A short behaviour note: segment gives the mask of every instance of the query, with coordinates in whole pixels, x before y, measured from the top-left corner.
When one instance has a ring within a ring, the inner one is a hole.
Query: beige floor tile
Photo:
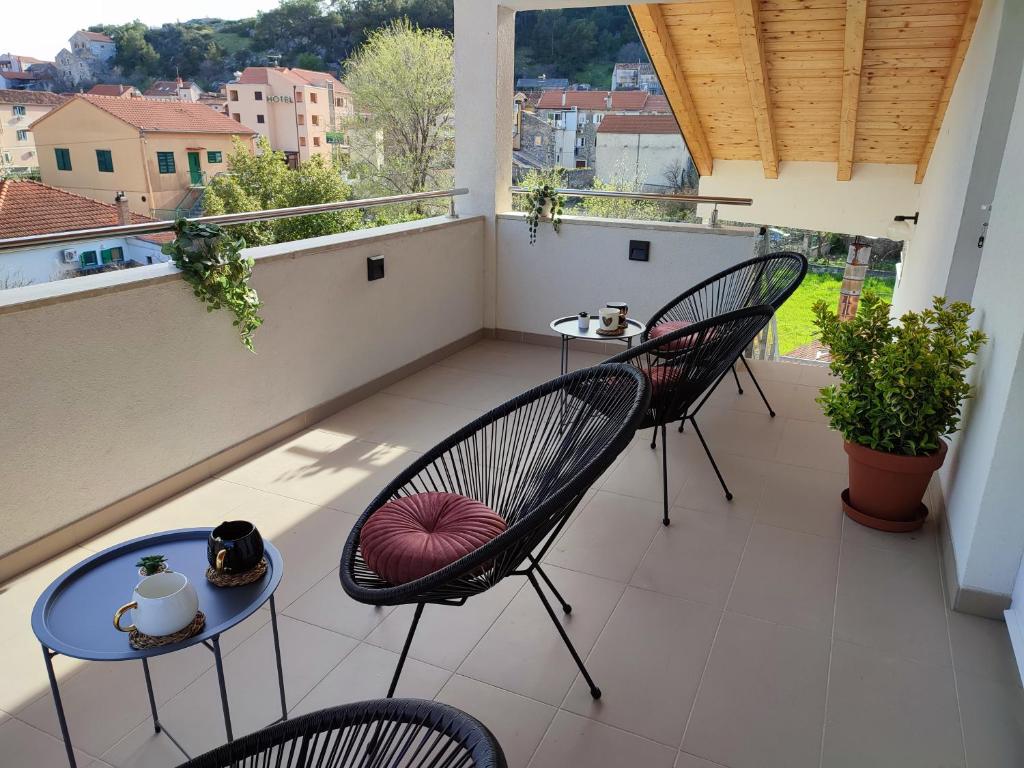
[[[357,602],[346,594],[342,588],[336,569],[326,575],[309,590],[291,603],[285,610],[284,614],[317,626],[344,634],[357,639],[363,639],[395,609],[390,606],[373,606]]]
[[[831,430],[824,424],[798,419],[783,419],[783,431],[774,459],[779,462],[840,473],[846,472],[848,464],[841,435]]]
[[[509,768],[525,768],[530,760],[556,713],[556,708],[459,675],[454,675],[436,697],[437,700],[458,708],[478,719],[492,732],[504,751]]]
[[[822,763],[823,768],[862,768],[869,765],[881,768],[951,768],[965,763],[952,673],[951,669],[921,664],[883,655],[872,649],[836,640],[832,656]]]
[[[750,521],[746,516],[715,511],[710,512],[677,508],[672,511],[672,524],[659,531],[631,581],[632,585],[670,595],[686,598],[719,607],[724,606],[737,571],[751,525]]]
[[[746,615],[820,632],[830,632],[832,626],[839,543],[825,538],[755,523],[752,528],[728,604],[728,609]]]
[[[771,418],[765,411],[748,413],[725,409],[701,411],[696,421],[716,460],[723,454],[733,454],[761,460],[770,460],[778,450],[788,419],[781,417]],[[696,449],[700,450],[699,439],[689,423],[683,435]]]
[[[0,703],[6,711],[14,713],[47,694],[50,689],[41,647],[30,627],[30,609],[23,614],[19,612],[14,614],[9,623],[18,625],[16,634],[0,641]],[[55,673],[62,685],[85,668],[87,662],[63,656],[53,658]],[[5,618],[0,624],[7,624],[8,615],[0,613]]]
[[[117,768],[178,768],[186,759],[165,734],[155,734],[151,720],[147,719],[128,734],[103,756],[106,761]],[[172,731],[177,739],[177,732]],[[195,758],[199,753],[193,753]],[[223,741],[223,729],[221,735]]]
[[[950,610],[947,614],[954,666],[957,670],[988,679],[1004,685],[1020,685],[1019,673],[1005,622],[962,613]]]
[[[1024,691],[1015,683],[1006,684],[969,674],[957,673],[957,681],[960,707],[963,723],[968,765],[974,768],[993,766],[1019,767],[1024,764]]]
[[[750,359],[746,362],[760,381],[778,381],[792,383],[800,382],[808,366],[800,364],[784,362]],[[741,363],[737,369],[745,389],[750,381]]]
[[[569,766],[585,766],[589,768],[623,768],[627,766],[642,766],[646,768],[668,768],[673,765],[676,755],[674,750],[643,738],[564,711],[559,711],[530,764],[530,768],[565,768]]]
[[[224,473],[222,479],[320,506],[327,506],[359,515],[394,477],[419,455],[402,447],[361,442],[336,433],[313,429]]]
[[[795,383],[759,378],[760,385],[778,417],[796,418],[813,421],[824,422],[825,418],[820,407],[815,401],[818,394],[818,388]],[[740,377],[745,392],[739,395],[731,376],[726,377],[708,400],[708,405],[749,413],[769,413],[756,388],[748,377]]]
[[[318,423],[315,428],[366,441],[422,452],[429,450],[442,440],[479,416],[482,410],[381,393],[364,400]]]
[[[628,582],[658,530],[662,527],[662,504],[607,492],[602,490],[596,494],[565,534],[552,546],[545,561],[557,566],[622,582]]]
[[[410,656],[438,667],[454,671],[471,651],[524,584],[525,580],[520,577],[508,577],[485,593],[471,597],[461,606],[427,605],[424,610],[409,652]],[[366,637],[366,642],[400,653],[405,643],[415,608],[408,605],[396,608],[378,627]]]
[[[835,637],[873,648],[885,654],[932,664],[949,665],[951,661],[944,602],[940,583],[938,558],[933,549],[921,548],[912,553],[871,548],[843,542],[836,610]]]
[[[765,476],[775,465],[755,459],[724,453],[716,454],[715,459],[733,496],[732,500],[727,499],[720,483],[703,450],[692,457],[687,480],[674,500],[676,506],[752,517],[763,495]]]
[[[12,718],[0,725],[0,761],[5,766],[16,768],[35,766],[42,768],[55,768],[68,765],[65,747],[62,741],[19,720]],[[79,766],[88,766],[96,758],[82,751],[75,745],[75,759]],[[76,743],[72,734],[72,744]]]
[[[439,362],[443,366],[484,372],[496,375],[529,379],[538,384],[559,376],[559,351],[557,347],[550,347],[494,341],[487,341],[461,351]],[[570,349],[570,366],[574,367],[583,364],[591,364],[600,357],[584,352]]]
[[[577,673],[577,668],[532,587],[527,586],[519,592],[459,668],[459,674],[556,706],[561,703]],[[572,615],[563,615],[549,594],[553,607],[580,655],[586,657],[622,594],[624,586],[616,582],[554,567],[545,567],[549,576],[573,607]]]
[[[384,393],[485,411],[493,408],[534,386],[536,382],[532,379],[497,375],[484,372],[454,368],[442,365],[434,365],[387,388]]]
[[[828,636],[733,614],[727,612],[714,644],[682,745],[683,751],[735,768],[803,768],[818,766],[825,698],[829,641]]]
[[[897,534],[875,530],[860,524],[843,515],[843,541],[863,546],[902,552],[909,556],[921,553],[930,553],[937,550],[937,521],[933,518],[929,518],[921,529],[913,532]]]
[[[800,368],[798,380],[800,384],[819,388],[836,384],[838,380],[832,375],[828,365],[803,365],[798,367]]]
[[[846,475],[791,465],[772,463],[769,470],[765,472],[764,489],[755,516],[757,522],[838,540],[842,536],[843,520],[841,493],[848,485]]]
[[[1,725],[12,716],[10,714],[0,709],[0,725]]]
[[[662,461],[661,447],[651,450],[649,440],[651,430],[644,430],[642,434],[646,439],[641,442],[634,440],[611,471],[602,480],[600,488],[610,492],[661,503],[663,498]],[[668,494],[669,504],[674,499],[693,470],[695,456],[692,451],[680,451],[674,440],[670,441],[668,463]]]
[[[711,762],[684,752],[679,752],[674,768],[722,768],[720,764]]]
[[[630,587],[625,593],[586,661],[588,670],[602,691],[602,698],[594,701],[581,674],[577,678],[562,707],[578,714],[612,725],[677,749],[721,615],[720,611],[709,606]]]
[[[338,665],[303,698],[292,706],[291,714],[296,715],[342,704],[385,697],[400,655],[377,647],[362,643]],[[440,691],[452,673],[414,659],[407,659],[396,692],[397,697],[432,699]]]

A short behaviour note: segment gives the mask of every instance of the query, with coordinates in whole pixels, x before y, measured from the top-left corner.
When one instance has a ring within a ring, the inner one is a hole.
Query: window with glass
[[[55,148],[55,153],[57,169],[61,171],[71,171],[72,169],[70,150],[67,148]]]
[[[14,105],[12,108],[13,115],[18,116],[24,116],[26,113],[26,107],[23,105]]]
[[[315,114],[311,116],[311,121],[313,125],[319,125],[319,116]]]
[[[263,99],[263,95],[262,91],[256,90],[258,91],[254,91],[254,97],[256,101],[262,101]]]
[[[256,117],[256,123],[261,124],[265,123],[265,116],[262,114],[257,114]]]
[[[309,97],[310,103],[317,103],[317,94],[314,92],[310,92]]]
[[[236,90],[230,90],[229,93],[229,97],[230,101],[238,101],[238,91]]]
[[[101,172],[112,173],[114,170],[112,159],[112,154],[110,150],[98,149],[96,151],[98,170]]]
[[[28,130],[16,130],[16,137],[17,141],[27,141],[28,137]]]
[[[236,122],[241,122],[241,118],[240,113],[236,113],[232,116]]]
[[[160,174],[172,174],[176,172],[175,160],[173,152],[157,152],[158,170]]]
[[[295,91],[295,102],[299,103],[303,102],[303,92],[299,91]]]
[[[102,263],[107,264],[123,262],[124,258],[123,253],[123,248],[119,247],[114,247],[107,249],[102,249],[100,254]]]
[[[306,138],[304,137],[299,137],[299,145],[302,146],[306,146]]]
[[[87,250],[89,251],[84,251],[79,254],[80,267],[85,268],[98,266],[98,258],[97,251],[93,250]]]
[[[304,125],[305,121],[304,117],[306,117],[302,114],[298,114],[297,117],[297,124],[300,125]]]
[[[222,153],[221,151],[207,151],[207,159],[208,163],[214,164],[218,164],[223,162]]]
[[[321,141],[319,136],[314,136],[313,139],[313,145],[315,146],[319,146],[321,145]]]

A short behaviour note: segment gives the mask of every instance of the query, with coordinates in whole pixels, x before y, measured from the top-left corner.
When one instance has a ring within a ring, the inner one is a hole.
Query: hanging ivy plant
[[[162,252],[171,257],[174,263],[183,273],[184,278],[192,287],[195,296],[205,303],[208,312],[218,309],[227,309],[236,316],[232,324],[238,328],[241,341],[247,349],[254,352],[252,335],[264,322],[258,312],[262,305],[255,290],[248,285],[252,274],[253,260],[242,256],[240,252],[246,245],[244,238],[233,236],[219,226],[179,219],[175,223],[176,240],[162,246]]]
[[[538,227],[540,221],[550,219],[554,232],[559,232],[560,228],[563,199],[551,185],[545,184],[532,188],[527,197],[528,209],[526,218],[529,226],[530,244],[535,245]]]

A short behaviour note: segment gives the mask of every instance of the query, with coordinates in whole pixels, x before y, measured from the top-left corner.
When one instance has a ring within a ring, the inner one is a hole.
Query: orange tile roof
[[[61,104],[70,97],[68,95],[51,93],[43,91],[30,91],[11,89],[0,89],[0,103],[7,104],[17,104],[47,106],[56,106]]]
[[[86,229],[119,224],[116,206],[107,204],[34,181],[26,180],[1,180],[0,185],[0,238],[6,238],[73,230]],[[131,213],[132,224],[153,221],[148,217]]]
[[[150,132],[254,135],[254,132],[232,119],[211,109],[204,104],[153,100],[142,98],[126,99],[114,97],[79,94],[73,98],[82,100],[141,130]],[[49,119],[61,110],[55,110],[35,122]]]
[[[551,90],[543,92],[537,107],[543,109],[573,108],[597,111],[620,110],[642,110],[649,95],[643,91],[557,91]],[[611,96],[611,105],[609,108],[607,98]]]
[[[100,42],[113,42],[112,38],[102,33],[95,32],[84,30],[79,30],[78,34],[81,34],[93,41]]]
[[[634,115],[628,115],[608,114],[602,121],[596,132],[603,133],[636,134],[682,134],[673,115],[656,115],[652,114]]]
[[[89,95],[112,96],[123,96],[130,93],[135,90],[134,86],[123,84],[96,84],[87,92]]]
[[[314,85],[318,85],[326,81],[332,84],[335,88],[348,92],[348,88],[339,80],[330,73],[308,70],[297,68],[292,68],[291,71],[310,84]]]
[[[643,108],[643,111],[651,113],[672,113],[667,98],[663,95],[652,94],[648,96]]]
[[[297,68],[247,67],[236,82],[240,84],[267,84],[269,80],[269,72],[272,70],[296,85],[320,85],[329,82],[335,87],[348,91],[347,87],[331,74],[322,72]]]

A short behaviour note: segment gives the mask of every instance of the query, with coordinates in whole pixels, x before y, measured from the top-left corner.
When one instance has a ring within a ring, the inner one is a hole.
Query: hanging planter
[[[526,216],[529,227],[530,244],[535,245],[539,223],[550,221],[555,232],[559,232],[560,228],[563,200],[554,187],[545,184],[533,188],[527,195],[528,210]]]

